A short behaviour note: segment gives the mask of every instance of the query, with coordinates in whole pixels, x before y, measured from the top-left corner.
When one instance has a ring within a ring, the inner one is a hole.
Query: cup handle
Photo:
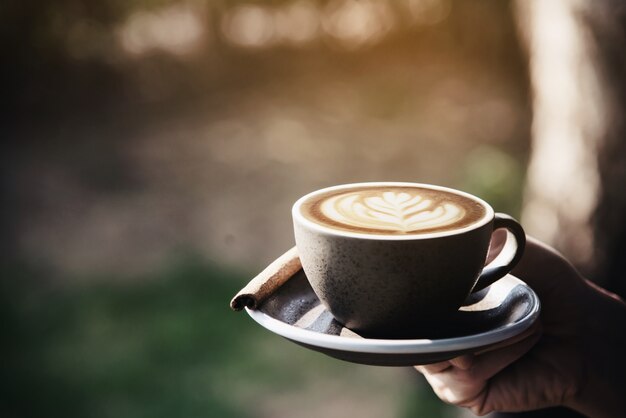
[[[512,270],[522,257],[526,241],[526,236],[524,231],[520,224],[513,218],[508,215],[500,213],[496,213],[494,219],[494,226],[493,231],[500,229],[507,229],[507,235],[506,240],[502,249],[495,259],[484,268],[471,292],[480,291],[506,275]]]

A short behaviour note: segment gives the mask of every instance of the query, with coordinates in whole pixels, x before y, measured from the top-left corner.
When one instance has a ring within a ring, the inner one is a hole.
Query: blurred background
[[[543,74],[562,81],[563,73],[546,71],[551,54],[535,55],[539,44],[561,52],[564,40],[584,57],[586,41],[571,34],[567,19],[545,36],[556,42],[539,43],[541,6],[522,8],[509,1],[433,0],[134,0],[61,0],[54,2],[5,2],[0,6],[1,42],[7,75],[2,81],[2,136],[8,141],[2,154],[2,270],[0,307],[4,333],[0,415],[10,417],[348,417],[464,417],[469,413],[442,403],[412,370],[351,365],[305,350],[259,328],[245,315],[229,311],[229,299],[260,270],[293,244],[290,207],[299,196],[324,186],[357,181],[409,181],[433,183],[462,189],[488,200],[496,210],[522,217],[525,227],[557,245],[556,231],[571,223],[582,227],[572,251],[584,266],[595,260],[592,215],[603,179],[594,158],[574,161],[574,168],[587,167],[573,192],[589,189],[583,202],[566,200],[566,211],[578,207],[577,218],[565,217],[535,185],[552,180],[550,197],[572,182],[549,171],[564,167],[548,156],[543,163],[531,155],[545,132],[555,132],[549,121],[587,120],[575,112],[537,122],[536,110],[543,104],[562,109],[577,100],[550,102],[549,97],[566,97],[581,86],[576,77],[543,96],[537,88]],[[581,128],[583,143],[596,150],[604,134],[602,112],[585,112],[596,131]],[[590,87],[587,103],[604,103],[601,83]],[[567,143],[541,155],[567,157]],[[550,23],[572,11],[555,10]],[[573,136],[567,129],[556,138]]]

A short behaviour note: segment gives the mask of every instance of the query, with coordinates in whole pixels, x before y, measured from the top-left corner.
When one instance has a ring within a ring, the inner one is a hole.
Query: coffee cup
[[[519,223],[508,215],[496,213],[488,203],[473,195],[449,188],[427,184],[396,182],[376,182],[339,185],[312,192],[297,200],[292,209],[296,244],[305,273],[316,295],[337,320],[350,329],[364,336],[387,338],[414,338],[427,337],[428,330],[445,324],[445,320],[460,308],[470,293],[482,290],[511,271],[521,257],[525,243],[525,233]],[[498,229],[506,229],[507,237],[503,250],[492,262],[485,266],[492,235]]]

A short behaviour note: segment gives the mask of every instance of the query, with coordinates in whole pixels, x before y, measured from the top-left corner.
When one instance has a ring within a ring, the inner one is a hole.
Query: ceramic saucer
[[[392,366],[408,366],[433,363],[450,359],[469,352],[475,352],[494,344],[518,335],[532,325],[539,315],[540,303],[536,293],[522,281],[509,274],[484,290],[471,295],[462,307],[448,320],[437,327],[438,331],[412,339],[381,339],[365,338],[354,333],[337,322],[321,303],[311,288],[302,270],[283,285],[256,310],[246,309],[249,315],[263,327],[300,345],[342,360],[369,365]]]

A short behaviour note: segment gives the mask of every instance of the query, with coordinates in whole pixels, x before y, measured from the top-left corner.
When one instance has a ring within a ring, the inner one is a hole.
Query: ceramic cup
[[[525,234],[519,223],[508,215],[497,213],[482,199],[461,191],[438,186],[414,183],[360,183],[335,186],[310,193],[297,200],[292,209],[296,245],[307,277],[316,295],[339,322],[363,336],[383,338],[426,338],[428,332],[445,323],[446,316],[458,310],[470,293],[482,290],[511,271],[521,257],[525,243]],[[432,227],[433,219],[454,220],[454,204],[457,200],[465,204],[474,217],[469,222]],[[489,265],[485,264],[493,232],[499,229],[507,230],[507,239],[501,252]],[[376,222],[379,216],[384,227],[400,219],[409,225],[408,232],[374,228],[366,222]],[[402,204],[416,203],[405,215],[388,218],[392,208],[402,208]],[[330,219],[320,219],[320,202],[329,200]],[[340,216],[350,218],[353,208],[357,220],[353,225]],[[354,198],[350,193],[362,194],[362,190],[368,191],[366,197]],[[425,196],[412,197],[412,189]],[[418,229],[411,231],[415,223]]]

